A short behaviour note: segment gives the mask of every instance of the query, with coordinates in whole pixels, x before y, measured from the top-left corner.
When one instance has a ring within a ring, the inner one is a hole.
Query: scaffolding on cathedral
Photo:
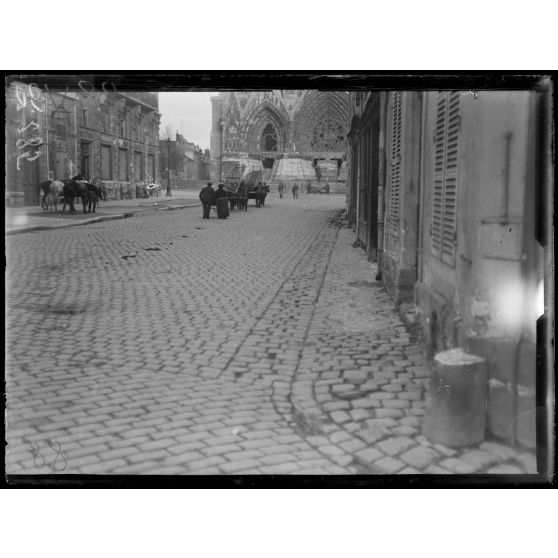
[[[300,158],[297,153],[292,155],[287,155],[276,162],[276,167],[271,177],[271,180],[287,182],[298,180],[311,180],[315,179],[315,172],[311,161]]]

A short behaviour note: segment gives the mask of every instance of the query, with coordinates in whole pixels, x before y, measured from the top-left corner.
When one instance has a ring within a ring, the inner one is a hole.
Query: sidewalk
[[[386,291],[375,281],[376,265],[368,261],[364,251],[353,248],[354,234],[350,229],[341,228],[334,244],[318,297],[313,306],[313,314],[292,385],[292,401],[296,415],[305,428],[325,444],[327,439],[353,455],[360,472],[380,474],[533,474],[537,471],[535,453],[524,448],[512,448],[503,441],[489,438],[475,446],[452,448],[429,442],[422,433],[422,421],[427,407],[427,393],[432,371],[420,348],[412,339]]]
[[[95,212],[84,215],[80,201],[75,202],[76,214],[62,213],[62,204],[59,204],[58,212],[48,212],[39,206],[5,207],[5,235],[27,232],[75,226],[128,217],[140,212],[155,210],[162,210],[181,209],[200,205],[197,190],[172,190],[172,196],[167,197],[164,189],[159,196],[147,198],[101,201]]]

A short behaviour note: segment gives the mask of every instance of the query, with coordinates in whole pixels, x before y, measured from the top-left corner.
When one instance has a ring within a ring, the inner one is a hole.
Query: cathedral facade
[[[305,183],[322,184],[328,183],[334,190],[343,191],[346,186],[346,156],[349,109],[349,93],[342,91],[295,90],[274,90],[270,91],[244,91],[222,92],[212,98],[211,165],[211,179],[215,181],[233,180],[251,171],[261,171],[262,179],[272,184],[280,182],[301,181]]]

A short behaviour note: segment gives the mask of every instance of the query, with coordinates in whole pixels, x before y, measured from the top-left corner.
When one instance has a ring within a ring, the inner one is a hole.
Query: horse
[[[38,185],[38,189],[39,197],[41,196],[41,189],[43,193],[41,201],[41,208],[46,210],[47,209],[48,209],[46,201],[50,190],[50,186],[53,181],[51,180],[46,180],[42,182]]]
[[[94,213],[95,209],[98,204],[98,197],[96,192],[91,190],[87,190],[87,192],[84,199],[83,196],[81,200],[86,199],[87,204],[89,213]]]
[[[238,204],[239,210],[245,209],[243,210],[247,211],[248,200],[247,187],[244,181],[241,181],[239,186],[237,192],[239,196],[238,200]]]
[[[57,211],[57,206],[59,197],[63,190],[64,185],[62,181],[55,180],[50,182],[48,189],[50,190],[47,196],[47,210],[50,211],[52,207],[56,213]]]
[[[82,183],[87,189],[90,194],[94,194],[96,199],[95,202],[96,205],[99,206],[99,200],[107,201],[106,200],[102,188],[91,183],[84,181],[82,181]]]
[[[75,197],[80,197],[82,202],[84,214],[87,214],[87,209],[88,195],[89,191],[86,186],[82,184],[83,178],[82,174],[79,174],[69,180],[64,180],[63,194],[64,198],[63,214],[67,204],[70,208],[70,213],[75,213],[74,201]]]

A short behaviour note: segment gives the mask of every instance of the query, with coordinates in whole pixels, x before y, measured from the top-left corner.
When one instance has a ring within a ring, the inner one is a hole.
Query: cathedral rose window
[[[326,119],[318,122],[313,130],[311,146],[314,151],[339,151],[343,149],[345,138],[343,127],[339,122],[330,119]]]

